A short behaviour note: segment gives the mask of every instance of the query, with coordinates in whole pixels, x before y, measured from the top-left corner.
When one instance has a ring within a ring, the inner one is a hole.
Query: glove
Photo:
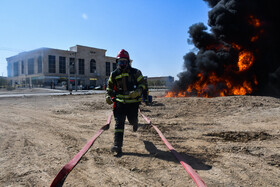
[[[107,104],[111,105],[112,103],[113,105],[113,102],[110,96],[106,96],[106,100]]]
[[[142,93],[142,89],[140,88],[136,89],[135,91],[131,91],[129,94],[129,97],[133,98],[137,98],[137,97],[141,96]]]

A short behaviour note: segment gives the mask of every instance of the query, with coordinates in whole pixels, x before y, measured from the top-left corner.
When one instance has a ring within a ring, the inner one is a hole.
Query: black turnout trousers
[[[138,116],[139,102],[135,103],[123,103],[116,101],[115,103],[115,107],[113,111],[115,120],[115,127],[114,142],[114,146],[122,147],[123,144],[124,128],[126,117],[127,117],[129,122],[131,125],[138,124]]]

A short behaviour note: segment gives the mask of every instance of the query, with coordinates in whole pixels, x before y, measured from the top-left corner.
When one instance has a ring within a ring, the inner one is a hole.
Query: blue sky
[[[115,57],[120,49],[126,49],[133,60],[132,66],[141,70],[143,74],[150,77],[155,76],[174,76],[177,80],[177,74],[183,71],[183,56],[195,46],[188,44],[187,40],[189,36],[188,31],[189,26],[202,21],[207,26],[208,14],[209,8],[205,2],[201,0],[1,0],[0,5],[0,75],[7,75],[7,68],[6,58],[18,54],[19,52],[31,50],[38,48],[45,47],[67,50],[72,46],[78,45],[82,45],[105,49],[107,50],[106,55]]]

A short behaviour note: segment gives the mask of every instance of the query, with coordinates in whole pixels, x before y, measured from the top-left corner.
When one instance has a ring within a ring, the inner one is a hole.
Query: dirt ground
[[[208,186],[280,186],[280,99],[270,97],[252,96],[238,96],[211,98],[199,98],[195,97],[183,98],[174,98],[154,97],[164,94],[157,92],[150,92],[153,96],[153,103],[150,107],[143,104],[139,107],[162,132],[175,149],[186,159],[187,163],[193,167]],[[48,96],[12,98],[0,98],[0,186],[49,186],[60,169],[77,154],[80,150],[105,123],[112,107],[105,103],[104,94],[86,95]],[[191,178],[161,140],[154,129],[147,125],[141,116],[139,116],[140,124],[139,130],[135,133],[130,125],[126,124],[123,150],[124,154],[121,158],[114,157],[110,151],[113,141],[114,125],[115,123],[113,119],[110,129],[102,134],[66,179],[64,186],[196,186]]]

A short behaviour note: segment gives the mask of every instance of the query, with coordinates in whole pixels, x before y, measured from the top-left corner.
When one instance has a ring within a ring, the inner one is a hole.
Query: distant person
[[[53,88],[54,90],[54,81],[51,81],[51,86],[50,84],[52,90]]]
[[[113,104],[113,111],[116,124],[115,123],[114,144],[110,151],[115,152],[118,154],[115,156],[121,156],[122,152],[123,141],[124,131],[124,126],[126,118],[127,117],[130,124],[133,125],[133,131],[136,132],[138,128],[138,109],[142,98],[141,97],[142,92],[145,88],[144,79],[140,70],[131,67],[130,62],[129,54],[126,50],[122,49],[117,56],[117,69],[112,72],[110,76],[107,84],[106,93],[106,102],[109,104]]]

